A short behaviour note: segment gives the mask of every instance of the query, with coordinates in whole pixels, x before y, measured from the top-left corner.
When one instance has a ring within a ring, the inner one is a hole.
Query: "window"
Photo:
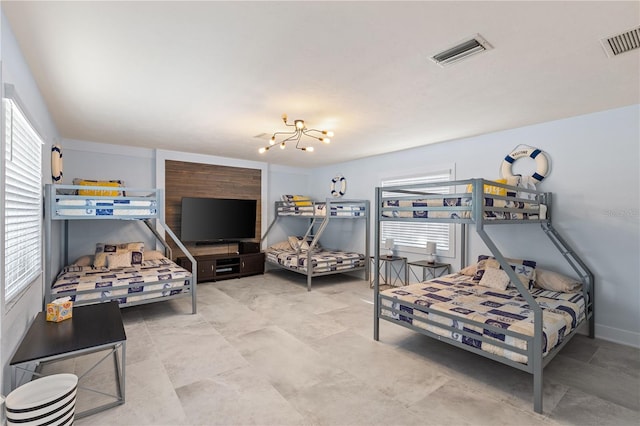
[[[42,228],[42,178],[41,174],[42,154],[42,139],[30,123],[14,98],[3,98],[5,132],[4,197],[5,236],[4,247],[4,296],[5,302],[11,301],[41,273]],[[12,90],[6,89],[7,94],[11,96]]]
[[[446,223],[394,222],[384,220],[381,224],[381,240],[382,244],[388,238],[392,238],[395,245],[405,251],[424,253],[427,241],[436,242],[439,255],[454,257],[454,244],[453,240],[454,232],[453,225]],[[423,183],[446,182],[452,180],[452,169],[447,169],[411,177],[382,179],[381,187],[419,184]],[[429,187],[428,192],[445,194],[450,193],[450,186]],[[405,194],[394,194],[387,192],[383,196],[394,196],[398,197],[409,196]]]

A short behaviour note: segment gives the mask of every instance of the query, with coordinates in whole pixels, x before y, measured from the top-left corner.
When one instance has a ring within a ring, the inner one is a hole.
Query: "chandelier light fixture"
[[[259,153],[264,153],[273,147],[277,145],[282,149],[286,148],[286,143],[294,141],[296,142],[295,148],[303,151],[310,152],[314,150],[314,146],[304,146],[304,140],[301,147],[301,138],[304,136],[315,139],[326,144],[330,143],[329,137],[333,136],[333,131],[310,129],[307,128],[304,120],[298,119],[294,120],[293,124],[288,123],[288,118],[286,114],[282,114],[282,120],[287,127],[294,127],[291,131],[274,132],[269,142],[270,145],[259,149]],[[283,140],[278,141],[281,137]]]

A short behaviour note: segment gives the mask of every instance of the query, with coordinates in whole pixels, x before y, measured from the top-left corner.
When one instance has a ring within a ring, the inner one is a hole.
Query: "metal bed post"
[[[509,277],[510,281],[514,284],[522,296],[533,310],[534,316],[534,330],[532,356],[528,361],[532,368],[534,391],[534,412],[543,413],[542,402],[543,371],[542,356],[542,348],[543,326],[542,308],[538,305],[534,298],[525,287],[498,248],[493,242],[484,229],[485,222],[484,217],[484,203],[482,202],[484,195],[484,179],[473,179],[473,219],[475,222],[476,231],[486,245]]]
[[[380,210],[381,206],[381,199],[382,195],[380,186],[376,190],[376,205],[375,209],[376,213],[376,222],[374,232],[374,295],[374,340],[379,341],[379,312],[380,308],[379,291],[379,277],[378,270],[379,272],[380,240],[380,230],[382,214]],[[370,263],[369,258],[366,258],[367,263]]]

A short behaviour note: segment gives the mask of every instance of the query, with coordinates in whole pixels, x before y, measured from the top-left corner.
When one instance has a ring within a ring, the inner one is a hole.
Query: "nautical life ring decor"
[[[549,160],[546,154],[539,149],[525,145],[520,145],[504,158],[501,167],[501,174],[503,178],[514,176],[512,172],[512,165],[517,159],[529,157],[535,160],[536,164],[536,171],[530,176],[537,181],[540,182],[546,177],[549,172]]]
[[[54,144],[51,149],[51,172],[53,183],[61,183],[63,176],[63,161],[62,148],[60,145]]]
[[[331,195],[334,197],[342,197],[346,192],[346,178],[340,175],[336,175],[332,180],[331,187]]]

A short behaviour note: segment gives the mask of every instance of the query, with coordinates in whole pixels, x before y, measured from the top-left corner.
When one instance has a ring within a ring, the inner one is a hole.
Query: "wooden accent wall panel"
[[[256,226],[256,237],[255,241],[259,241],[261,234],[261,170],[245,168],[177,161],[165,160],[165,219],[168,226],[175,232],[178,238],[181,234],[181,201],[183,197],[198,197],[244,199],[257,199]],[[231,249],[225,244],[217,246],[213,245],[209,246],[188,247],[191,252],[198,255],[216,253],[224,253],[237,250],[237,247]],[[183,253],[170,241],[168,241],[174,251],[173,255],[174,259]]]

